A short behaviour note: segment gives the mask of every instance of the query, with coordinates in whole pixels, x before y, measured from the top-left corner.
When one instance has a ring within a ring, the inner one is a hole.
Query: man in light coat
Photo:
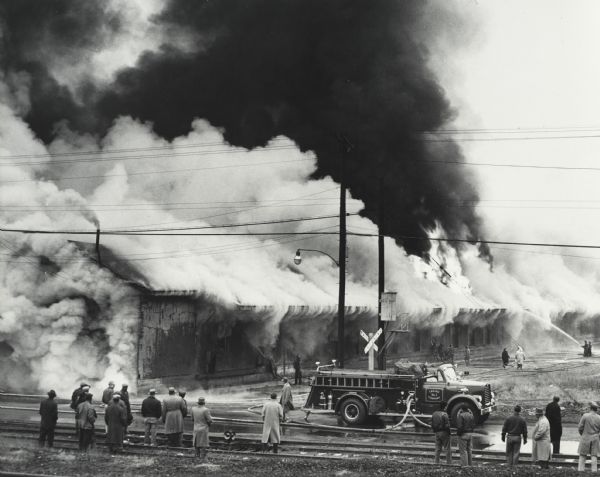
[[[79,438],[79,450],[87,452],[93,440],[95,425],[97,414],[92,404],[92,393],[85,393],[85,401],[79,404],[76,412],[79,422],[79,427],[80,431]]]
[[[285,423],[286,417],[289,411],[294,410],[292,391],[291,386],[287,378],[284,377],[283,380],[282,394],[281,395],[280,403],[283,409],[283,419]]]
[[[522,369],[524,362],[525,358],[525,354],[522,347],[518,345],[515,355],[515,360],[517,367],[517,369]]]
[[[162,407],[162,421],[165,425],[165,433],[167,437],[169,446],[176,447],[182,447],[182,436],[184,428],[183,422],[183,418],[187,411],[184,401],[181,397],[175,394],[175,389],[171,386],[169,389],[169,395],[163,400]]]
[[[598,406],[597,402],[591,402],[589,412],[583,415],[579,423],[578,430],[581,437],[578,449],[579,458],[578,471],[584,471],[587,455],[591,455],[591,462],[592,472],[597,472],[597,457],[600,450],[600,416],[597,414]]]
[[[127,425],[127,413],[126,406],[120,403],[120,394],[114,392],[112,401],[105,410],[105,423],[107,427],[106,441],[109,447],[109,451],[112,453],[124,450],[123,449],[123,442],[125,429]]]
[[[284,415],[282,406],[276,401],[277,397],[277,393],[272,393],[269,401],[265,402],[262,409],[263,429],[261,442],[262,442],[263,451],[267,451],[269,442],[273,443],[273,452],[278,454],[278,446],[281,440],[280,433],[280,425]]]
[[[193,445],[196,450],[196,456],[200,458],[203,463],[206,459],[209,447],[209,429],[213,421],[209,410],[205,405],[205,399],[201,396],[198,400],[198,407],[193,407],[191,413],[194,425],[193,430]]]
[[[536,408],[536,413],[537,421],[532,433],[532,464],[537,462],[540,467],[545,469],[548,468],[548,464],[551,457],[550,424],[548,420],[545,416],[543,408]]]

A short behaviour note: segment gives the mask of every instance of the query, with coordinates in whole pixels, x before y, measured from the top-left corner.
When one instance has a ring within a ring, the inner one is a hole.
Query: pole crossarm
[[[325,255],[331,259],[335,264],[335,265],[339,267],[339,262],[332,257],[332,256],[327,253],[320,250],[314,249],[309,249],[299,248],[301,249],[297,249],[296,256],[300,256],[300,252],[314,252],[319,253]]]

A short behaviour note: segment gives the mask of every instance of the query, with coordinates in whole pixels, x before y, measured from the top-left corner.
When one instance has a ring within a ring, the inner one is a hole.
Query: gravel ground
[[[103,450],[93,451],[86,455],[75,452],[52,449],[38,449],[27,442],[22,445],[0,440],[0,471],[23,472],[62,476],[93,476],[100,475],[104,477],[143,476],[179,477],[184,476],[212,475],[217,476],[275,476],[279,477],[296,476],[395,476],[399,475],[416,476],[471,476],[475,477],[502,476],[580,476],[581,474],[571,469],[551,469],[542,471],[526,464],[511,472],[502,465],[485,465],[462,469],[457,467],[433,466],[416,463],[403,463],[385,459],[366,459],[362,461],[328,461],[287,458],[272,459],[265,458],[219,455],[215,454],[209,455],[209,462],[201,465],[193,458],[174,454],[166,455],[162,454],[151,457],[128,456],[122,455],[112,456]]]

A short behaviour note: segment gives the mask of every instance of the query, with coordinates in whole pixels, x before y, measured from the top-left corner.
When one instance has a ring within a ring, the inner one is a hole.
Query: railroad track
[[[211,452],[245,456],[249,455],[268,458],[289,457],[308,459],[327,459],[332,460],[382,458],[392,459],[396,461],[415,462],[426,464],[433,464],[433,445],[413,444],[407,443],[395,444],[376,442],[360,442],[305,440],[283,439],[280,449],[280,454],[260,453],[259,435],[238,436],[235,441],[227,442],[226,439],[211,435]],[[150,447],[143,445],[143,432],[133,431],[128,434],[130,444],[124,449],[126,454],[144,456],[156,455],[156,452],[194,457],[191,434],[184,434],[183,443],[185,447],[173,448],[164,446]],[[0,435],[5,439],[33,441],[37,439],[38,426],[25,424],[14,421],[10,422],[0,422]],[[55,439],[55,447],[68,450],[77,450],[78,445],[74,433],[74,427],[62,426],[57,428]],[[500,464],[506,462],[503,452],[487,450],[474,450],[473,459],[475,463],[485,463]],[[554,466],[577,467],[578,455],[563,455],[550,463]],[[97,433],[95,437],[97,447],[106,447],[103,433]],[[163,433],[158,433],[159,442],[165,442],[166,438]],[[458,462],[458,451],[453,447],[453,458]],[[529,454],[521,454],[524,462],[531,458]]]

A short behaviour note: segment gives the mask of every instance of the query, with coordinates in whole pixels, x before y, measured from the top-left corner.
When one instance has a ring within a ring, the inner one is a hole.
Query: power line
[[[424,159],[425,162],[447,165],[474,166],[500,167],[511,168],[528,168],[537,169],[560,170],[569,170],[592,171],[600,171],[600,167],[583,167],[561,166],[549,166],[535,165],[513,164],[488,163],[468,162],[425,159]]]
[[[264,148],[252,150],[242,149],[222,149],[203,151],[192,151],[180,153],[175,152],[162,154],[127,156],[119,156],[83,159],[70,159],[45,161],[13,162],[0,162],[0,167],[7,167],[31,165],[45,165],[49,166],[58,164],[89,163],[118,161],[139,160],[180,157],[187,157],[194,158],[198,156],[223,155],[236,154],[247,154],[253,152],[275,151],[282,150],[294,150],[299,151],[296,146],[273,146]]]
[[[123,174],[109,174],[82,176],[60,177],[52,180],[54,181],[71,180],[92,179],[97,178],[120,177],[127,177],[141,175],[161,174],[200,171],[215,170],[236,167],[250,167],[266,165],[275,165],[302,162],[309,162],[312,160],[306,159],[298,159],[296,160],[276,161],[258,162],[254,163],[234,164],[219,166],[196,168],[175,169],[171,170],[151,171],[130,172]],[[18,180],[1,180],[0,184],[13,183],[36,182],[42,181],[44,179],[20,179]]]
[[[426,137],[422,138],[422,142],[429,142],[433,143],[438,142],[494,142],[532,140],[550,140],[579,139],[600,138],[600,134],[592,134],[588,135],[575,135],[571,136],[565,135],[558,135],[552,136],[548,135],[540,136],[521,136],[505,137],[507,136],[499,137],[462,137],[442,138]]]

